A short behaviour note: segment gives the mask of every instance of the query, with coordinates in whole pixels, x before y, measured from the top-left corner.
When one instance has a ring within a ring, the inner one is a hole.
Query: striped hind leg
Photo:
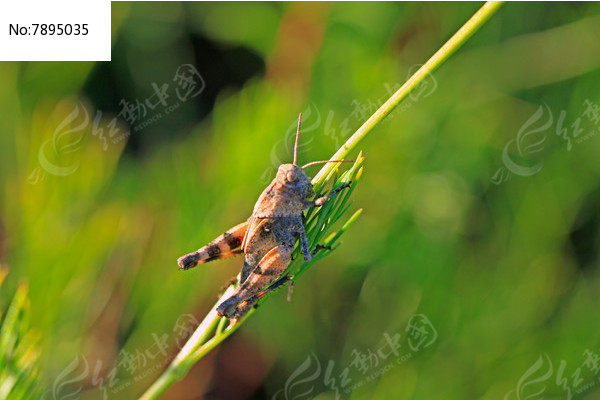
[[[266,289],[263,290],[258,293],[250,298],[237,304],[234,311],[230,313],[229,319],[231,319],[232,326],[239,322],[254,306],[255,308],[259,300],[273,291],[278,289],[287,282],[289,284],[288,301],[291,301],[290,296],[293,282],[287,275],[281,278]]]
[[[180,269],[187,270],[201,264],[220,259],[236,255],[242,253],[243,249],[240,248],[248,227],[247,221],[232,228],[205,246],[194,252],[184,255],[177,260]]]
[[[270,285],[279,280],[284,273],[291,261],[291,256],[293,249],[285,246],[277,246],[272,249],[266,254],[244,282],[240,284],[236,290],[230,298],[222,302],[217,308],[218,315],[227,318],[231,318],[239,312],[237,308],[241,305],[243,310],[248,303],[255,303],[260,297],[254,298]]]

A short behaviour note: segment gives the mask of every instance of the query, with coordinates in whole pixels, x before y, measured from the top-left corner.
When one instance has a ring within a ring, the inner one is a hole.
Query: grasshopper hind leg
[[[231,297],[220,304],[217,308],[218,315],[228,318],[232,318],[236,313],[237,307],[259,295],[274,282],[278,281],[287,268],[291,260],[291,255],[293,248],[286,246],[276,246],[267,253],[249,275],[246,280],[241,283]]]
[[[267,288],[246,300],[239,302],[233,297],[222,303],[224,310],[229,313],[229,318],[238,321],[242,319],[253,307],[256,307],[259,300],[271,292],[279,288],[283,285],[287,283],[292,287],[293,281],[286,275]],[[220,312],[221,306],[219,306],[218,313],[220,317],[226,316]]]
[[[247,230],[248,222],[244,222],[232,228],[205,246],[194,252],[184,255],[177,260],[180,269],[187,270],[201,264],[243,253],[243,249],[240,248]]]
[[[244,283],[259,263],[261,258],[259,253],[253,253],[249,254],[246,254],[240,278],[240,284]]]

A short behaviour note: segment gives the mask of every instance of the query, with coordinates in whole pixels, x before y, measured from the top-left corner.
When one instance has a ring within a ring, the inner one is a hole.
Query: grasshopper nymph
[[[244,261],[239,284],[231,297],[221,303],[217,308],[219,316],[237,320],[241,319],[259,299],[274,289],[290,281],[288,277],[283,275],[291,261],[296,238],[299,237],[304,260],[309,261],[323,247],[319,245],[311,252],[302,220],[304,210],[322,205],[338,192],[349,186],[349,184],[339,186],[325,196],[312,200],[315,195],[312,184],[303,169],[311,165],[330,162],[351,162],[349,160],[315,161],[300,167],[296,165],[298,141],[302,114],[300,114],[294,149],[294,163],[280,165],[275,178],[262,193],[256,203],[251,217],[246,221],[232,228],[205,246],[196,251],[183,256],[178,259],[179,268],[185,270],[207,262],[243,253]]]

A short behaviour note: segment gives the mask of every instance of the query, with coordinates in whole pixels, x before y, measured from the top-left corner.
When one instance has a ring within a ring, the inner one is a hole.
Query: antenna
[[[294,149],[294,153],[293,164],[296,165],[297,161],[297,151],[299,138],[301,122],[302,117],[302,113],[300,113],[299,116],[297,131],[296,136]]]
[[[346,162],[354,162],[354,160],[324,160],[322,161],[316,161],[310,162],[301,167],[303,169],[309,166],[317,164],[329,163]]]

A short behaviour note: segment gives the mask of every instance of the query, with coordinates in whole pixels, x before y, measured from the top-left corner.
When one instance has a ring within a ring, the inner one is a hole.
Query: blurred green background
[[[241,268],[241,258],[228,259],[186,272],[177,271],[176,258],[197,248],[248,217],[257,198],[281,162],[290,162],[297,113],[304,113],[299,163],[329,158],[353,131],[481,6],[477,3],[117,3],[112,4],[113,60],[109,63],[0,63],[0,261],[9,272],[0,297],[4,311],[21,280],[29,282],[29,325],[39,339],[39,392],[47,399],[130,399],[140,395],[159,374],[192,329],[213,304],[222,287]],[[359,146],[367,155],[363,177],[355,192],[353,209],[365,208],[357,223],[345,234],[340,248],[305,274],[295,287],[292,303],[286,303],[284,291],[270,298],[238,332],[193,369],[163,397],[173,399],[336,399],[596,399],[600,348],[598,252],[600,237],[600,116],[600,5],[596,3],[508,3]]]

